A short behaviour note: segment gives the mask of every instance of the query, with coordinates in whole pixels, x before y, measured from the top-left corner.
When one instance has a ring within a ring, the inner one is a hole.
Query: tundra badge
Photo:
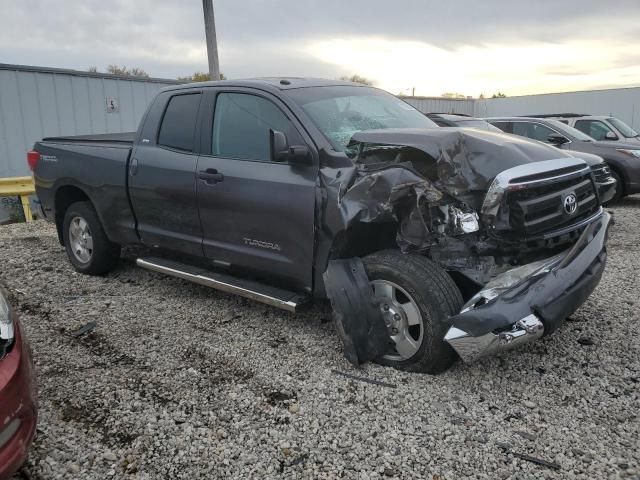
[[[258,240],[248,238],[244,237],[246,238],[243,238],[245,244],[251,246],[270,249],[274,250],[279,251],[281,250],[280,246],[276,243],[274,243]]]

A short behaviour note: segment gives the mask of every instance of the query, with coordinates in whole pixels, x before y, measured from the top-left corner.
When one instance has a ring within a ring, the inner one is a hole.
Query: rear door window
[[[489,122],[493,125],[501,130],[506,133],[513,133],[513,123],[504,121],[497,121],[493,122]]]
[[[513,133],[522,136],[530,138],[536,140],[548,143],[548,136],[557,132],[543,125],[537,123],[523,122],[514,122],[513,127]]]
[[[188,152],[194,151],[194,140],[196,124],[201,95],[200,93],[194,93],[192,94],[182,94],[173,96],[169,101],[163,117],[158,136],[158,144],[164,146]]]

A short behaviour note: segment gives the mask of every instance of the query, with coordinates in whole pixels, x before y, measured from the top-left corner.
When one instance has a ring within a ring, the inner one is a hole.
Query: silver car
[[[640,136],[634,129],[618,118],[608,115],[593,115],[571,114],[567,113],[565,114],[543,115],[536,116],[539,118],[553,118],[579,130],[596,140],[629,144],[640,144]]]

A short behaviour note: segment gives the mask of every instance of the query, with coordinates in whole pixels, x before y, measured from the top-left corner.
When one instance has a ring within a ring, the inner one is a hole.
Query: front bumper
[[[600,216],[587,226],[576,243],[567,251],[546,260],[507,271],[495,279],[469,301],[458,314],[450,319],[451,324],[445,339],[465,362],[471,362],[483,356],[506,350],[537,339],[551,332],[585,301],[599,283],[606,261],[606,240],[612,215],[601,210]]]
[[[25,460],[35,433],[37,420],[36,393],[30,349],[22,333],[19,323],[14,318],[15,332],[14,344],[8,354],[0,360],[0,479],[8,478],[17,471]]]
[[[615,196],[616,190],[616,180],[611,176],[607,181],[601,182],[596,183],[598,190],[598,192],[601,205],[608,202]]]

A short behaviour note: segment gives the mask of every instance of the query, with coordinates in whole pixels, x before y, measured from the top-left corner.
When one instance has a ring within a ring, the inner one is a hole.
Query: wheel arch
[[[94,205],[87,193],[79,187],[74,185],[64,185],[55,190],[54,201],[55,221],[58,237],[60,244],[64,244],[63,235],[63,227],[64,219],[67,209],[74,203],[84,201],[86,201]]]
[[[355,257],[362,258],[377,251],[393,249],[400,249],[395,240],[398,226],[397,222],[378,223],[356,222],[347,229],[339,232],[332,237],[325,237],[319,241],[314,264],[315,271],[314,276],[314,296],[318,298],[326,298],[326,292],[323,275],[331,260],[344,259]]]
[[[622,196],[626,196],[627,184],[629,180],[624,169],[617,164],[613,161],[605,157],[603,157],[605,161],[612,171],[614,171],[622,181],[620,187],[622,191]],[[618,188],[617,184],[615,188]]]

